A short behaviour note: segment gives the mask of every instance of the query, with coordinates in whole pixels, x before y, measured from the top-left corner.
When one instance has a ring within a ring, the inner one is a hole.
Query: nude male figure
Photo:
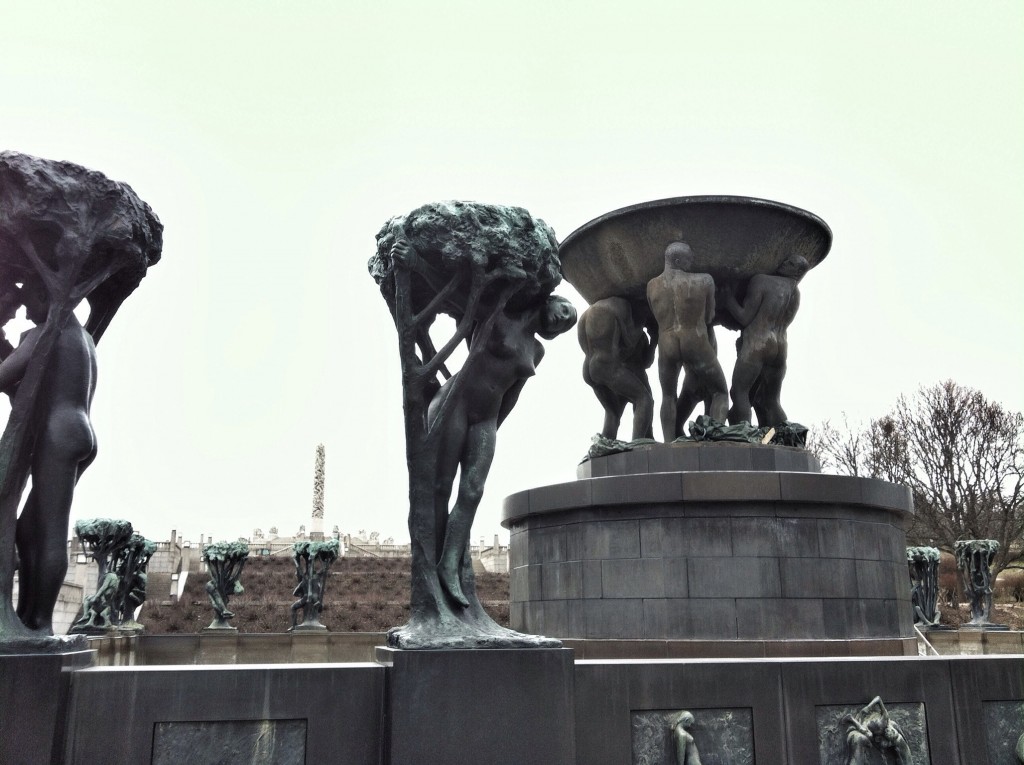
[[[750,280],[743,305],[739,303],[731,291],[726,291],[726,307],[742,328],[730,394],[733,403],[728,415],[728,423],[751,422],[751,409],[756,410],[759,426],[776,426],[788,420],[780,399],[788,352],[787,329],[794,319],[800,303],[798,284],[809,269],[807,261],[801,256],[792,256],[783,262],[774,275],[758,274]]]
[[[656,327],[648,328],[654,336],[650,341],[635,314],[636,310],[626,298],[610,297],[596,302],[582,314],[578,326],[578,341],[585,354],[583,373],[584,381],[592,387],[605,412],[602,436],[608,439],[616,439],[621,419],[626,403],[633,404],[633,418],[632,439],[653,438],[653,397],[646,370],[653,364],[657,333]]]
[[[683,424],[699,402],[705,401],[705,413],[716,421],[724,422],[728,408],[728,391],[725,376],[717,357],[712,325],[715,313],[715,284],[710,274],[693,273],[694,255],[688,244],[675,241],[665,249],[665,271],[647,284],[648,301],[658,325],[658,367],[662,393],[660,417],[665,442],[671,442],[681,434]],[[681,392],[677,395],[676,388],[681,369],[685,372]]]
[[[71,503],[77,481],[96,456],[96,441],[89,415],[96,382],[96,357],[93,339],[72,313],[52,349],[36,404],[38,434],[32,454],[32,487],[16,526],[16,542],[19,559],[19,600],[17,613],[26,627],[52,635],[52,615],[67,568],[66,540]],[[42,284],[26,281],[18,293],[29,318],[36,326],[24,334],[18,347],[0,363],[0,390],[12,396],[25,373],[47,317],[48,299]]]

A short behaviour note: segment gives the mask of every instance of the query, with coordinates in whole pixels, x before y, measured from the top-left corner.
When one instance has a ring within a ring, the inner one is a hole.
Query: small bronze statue
[[[938,599],[938,568],[940,556],[939,550],[933,547],[907,547],[906,552],[911,585],[911,599],[915,625],[922,629],[930,629],[939,627],[940,614],[937,603]]]
[[[96,455],[96,442],[90,421],[90,407],[96,379],[95,346],[124,299],[131,294],[161,254],[162,226],[152,211],[128,185],[111,181],[100,173],[66,162],[49,161],[13,152],[0,152],[0,317],[6,322],[19,304],[36,326],[25,334],[15,349],[6,337],[0,345],[0,389],[11,397],[11,412],[0,443],[0,652],[61,651],[79,647],[79,643],[52,637],[52,614],[67,567],[66,542],[72,497],[79,478]],[[15,613],[12,598],[16,545],[19,570],[19,604]],[[89,305],[88,319],[83,327],[73,312],[84,299]],[[19,517],[20,496],[30,476],[32,488]]]
[[[792,256],[783,262],[774,275],[758,274],[750,279],[743,304],[738,302],[732,290],[726,289],[726,307],[742,328],[730,391],[732,402],[728,415],[728,423],[752,422],[752,409],[756,411],[759,426],[770,427],[786,423],[787,417],[781,403],[782,382],[785,376],[788,352],[787,329],[796,316],[800,299],[798,284],[810,267],[802,256]]]
[[[117,553],[115,565],[119,580],[115,603],[117,608],[117,622],[119,630],[140,632],[145,628],[135,618],[136,611],[147,599],[148,565],[157,548],[155,543],[138,534],[132,534],[130,538]]]
[[[658,369],[662,392],[661,419],[664,441],[669,443],[682,434],[682,426],[699,402],[705,402],[705,414],[718,422],[724,422],[728,411],[728,391],[725,376],[717,357],[717,347],[712,326],[715,315],[715,283],[709,274],[693,272],[694,254],[687,243],[674,242],[665,249],[665,267],[663,273],[650,281],[647,286],[647,297],[658,327]],[[681,391],[676,393],[680,370],[685,371]]]
[[[339,542],[336,538],[324,541],[302,541],[293,544],[293,557],[298,583],[292,593],[299,598],[291,607],[292,625],[288,631],[324,630],[328,628],[320,622],[320,615],[323,609],[323,601],[329,569],[339,555]],[[302,612],[302,622],[298,621],[299,610]]]
[[[578,327],[578,338],[585,355],[583,370],[584,381],[593,389],[605,412],[601,437],[616,440],[622,415],[627,403],[633,406],[632,440],[653,438],[654,399],[646,371],[653,363],[657,341],[657,326],[646,307],[622,297],[609,297],[593,303],[581,316]]]
[[[249,553],[248,544],[239,541],[233,542],[222,541],[205,546],[202,553],[202,559],[207,565],[211,579],[205,587],[216,615],[206,630],[236,630],[227,621],[235,616],[228,608],[230,597],[244,592],[240,577]]]
[[[991,562],[1000,547],[998,541],[994,540],[974,539],[976,540],[959,540],[954,543],[954,552],[966,594],[970,601],[972,620],[960,628],[973,629],[1006,630],[1007,626],[991,622],[993,585],[991,571]]]
[[[97,518],[80,520],[75,523],[75,532],[83,546],[97,565],[98,570],[97,587],[95,594],[85,597],[82,616],[71,626],[70,633],[103,634],[116,627],[120,621],[118,594],[121,583],[121,572],[117,564],[122,551],[134,535],[130,521],[119,519]]]

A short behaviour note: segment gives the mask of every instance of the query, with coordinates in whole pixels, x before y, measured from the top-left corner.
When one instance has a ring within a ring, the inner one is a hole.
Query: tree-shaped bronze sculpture
[[[991,622],[993,584],[991,570],[991,562],[1000,547],[996,540],[985,539],[957,540],[954,545],[954,551],[958,567],[960,571],[965,592],[969,598],[972,618],[970,622],[962,625],[961,629],[1007,630],[1007,626]]]
[[[117,553],[115,566],[119,579],[115,600],[119,630],[141,631],[145,628],[135,618],[135,613],[147,598],[148,564],[156,550],[155,543],[138,534],[132,534],[130,538]]]
[[[334,539],[323,541],[302,541],[293,544],[293,556],[298,583],[293,592],[299,599],[291,605],[292,625],[288,631],[314,631],[328,629],[320,621],[320,615],[323,609],[323,598],[330,566],[336,559],[339,553],[339,541]],[[302,613],[302,622],[297,621],[300,609]]]
[[[207,545],[203,550],[202,559],[207,565],[210,580],[205,587],[214,609],[215,617],[206,630],[237,630],[228,623],[235,615],[227,608],[231,596],[244,593],[244,589],[239,580],[249,553],[248,544],[239,541],[233,542],[222,541]]]
[[[119,592],[121,584],[121,567],[118,562],[133,536],[133,527],[129,521],[121,519],[98,518],[81,520],[75,523],[75,533],[98,567],[96,592],[84,599],[82,616],[71,626],[70,632],[84,634],[104,634],[120,624]]]
[[[906,553],[911,584],[911,604],[913,609],[915,625],[923,629],[939,628],[940,615],[937,603],[938,599],[938,568],[941,555],[936,547],[906,547]]]
[[[0,443],[0,652],[62,651],[82,644],[52,637],[52,614],[67,567],[66,542],[71,500],[76,481],[95,456],[95,440],[88,418],[95,381],[95,344],[122,303],[161,255],[162,227],[152,210],[126,185],[71,163],[40,159],[13,152],[0,152],[0,301],[0,314],[9,320],[11,305],[23,305],[36,327],[25,334],[15,350],[10,342],[0,344],[0,389],[12,397],[12,409]],[[16,544],[19,569],[19,605],[15,613],[12,597]],[[72,312],[85,299],[90,313],[84,328]],[[30,475],[33,486],[19,518],[20,497]]]
[[[575,310],[567,300],[551,294],[561,278],[556,239],[551,228],[522,209],[465,202],[431,203],[387,222],[377,236],[377,252],[368,264],[396,323],[402,372],[410,503],[409,524],[412,548],[411,610],[409,623],[389,631],[389,645],[399,648],[557,646],[559,641],[517,633],[495,624],[477,598],[469,551],[470,530],[494,453],[496,431],[515,404],[527,379],[533,375],[544,351],[536,336],[551,339],[575,325]],[[455,320],[455,332],[437,349],[428,331],[441,312]],[[453,374],[445,367],[453,351],[465,341],[469,350],[462,368]],[[456,503],[448,510],[457,472],[459,477]]]

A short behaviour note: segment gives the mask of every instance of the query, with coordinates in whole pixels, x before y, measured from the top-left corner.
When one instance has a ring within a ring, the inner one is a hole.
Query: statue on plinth
[[[577,318],[570,302],[551,293],[561,278],[556,239],[550,227],[523,209],[466,202],[431,203],[388,221],[377,234],[377,251],[368,268],[379,285],[397,328],[402,372],[410,503],[409,524],[412,552],[412,588],[410,622],[389,632],[389,645],[398,648],[449,648],[558,646],[558,641],[518,633],[495,624],[477,597],[469,547],[471,527],[495,451],[497,430],[511,411],[545,353],[539,338],[552,339],[572,328]],[[455,319],[455,333],[437,349],[429,330],[440,312]],[[469,346],[463,367],[453,373],[446,366],[454,350],[465,341]],[[456,502],[449,507],[457,472],[459,476]]]
[[[157,548],[155,543],[138,534],[132,534],[116,555],[115,569],[119,579],[115,602],[117,609],[118,628],[123,631],[141,632],[144,628],[135,618],[136,611],[142,606],[147,597],[148,565]]]
[[[96,377],[95,346],[124,299],[131,294],[161,254],[162,226],[152,211],[128,185],[111,181],[100,173],[69,163],[40,159],[13,152],[0,152],[0,318],[6,324],[16,306],[23,306],[35,326],[23,335],[16,349],[7,337],[0,345],[0,389],[11,397],[11,412],[0,443],[0,652],[61,651],[80,648],[82,642],[53,637],[52,616],[67,567],[66,542],[72,497],[78,480],[96,455],[96,441],[89,418]],[[12,600],[15,559],[19,576],[19,604],[16,612]],[[85,300],[90,310],[83,326],[73,311]],[[22,491],[31,476],[32,488],[19,516]]]
[[[202,560],[207,564],[210,580],[205,586],[216,616],[206,630],[237,630],[228,621],[235,616],[228,607],[231,596],[242,594],[244,589],[240,581],[241,574],[249,554],[248,544],[239,541],[233,542],[222,541],[207,545],[202,551]]]
[[[98,567],[96,592],[84,599],[82,614],[68,632],[76,634],[105,634],[120,624],[120,612],[118,595],[121,583],[121,573],[117,564],[118,557],[133,536],[133,527],[129,521],[120,519],[98,518],[76,521],[75,532],[81,543]]]
[[[915,625],[923,629],[939,628],[940,615],[938,607],[938,569],[940,557],[939,550],[933,547],[907,547],[906,552],[911,584],[911,599]]]
[[[972,620],[960,628],[971,629],[1006,630],[1007,626],[991,622],[993,582],[991,571],[991,563],[1000,546],[996,540],[976,539],[974,540],[959,540],[954,543],[954,551],[958,567],[960,571],[965,593],[969,597]]]
[[[293,557],[298,583],[292,593],[300,598],[291,606],[292,624],[288,631],[323,630],[328,629],[320,621],[326,584],[330,566],[338,557],[340,546],[337,538],[324,541],[307,541],[293,543]],[[302,610],[302,621],[298,622],[298,613]]]

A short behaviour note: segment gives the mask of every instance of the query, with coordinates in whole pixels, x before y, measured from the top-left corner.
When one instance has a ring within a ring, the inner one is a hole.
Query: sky
[[[462,199],[523,206],[552,225],[560,238],[607,211],[645,201],[686,195],[731,194],[772,199],[809,210],[827,221],[835,236],[831,253],[801,283],[802,307],[789,333],[791,356],[782,400],[791,418],[806,424],[875,418],[917,387],[952,378],[1019,412],[1024,408],[1024,319],[1019,287],[1024,271],[1024,5],[1016,0],[961,2],[582,2],[192,2],[16,3],[0,1],[6,36],[0,51],[0,148],[76,162],[130,184],[165,223],[164,256],[118,313],[99,345],[99,384],[92,412],[100,454],[79,483],[71,518],[124,517],[149,538],[236,538],[275,526],[288,535],[310,521],[316,444],[327,446],[325,526],[407,540],[408,501],[397,343],[390,315],[365,266],[381,223],[431,200]],[[515,491],[572,480],[603,412],[581,376],[582,352],[571,332],[547,344],[547,356],[498,435],[497,453],[473,532],[474,541],[498,534],[502,499]],[[729,375],[731,337],[721,333],[722,363]],[[569,284],[558,291],[586,308]]]

